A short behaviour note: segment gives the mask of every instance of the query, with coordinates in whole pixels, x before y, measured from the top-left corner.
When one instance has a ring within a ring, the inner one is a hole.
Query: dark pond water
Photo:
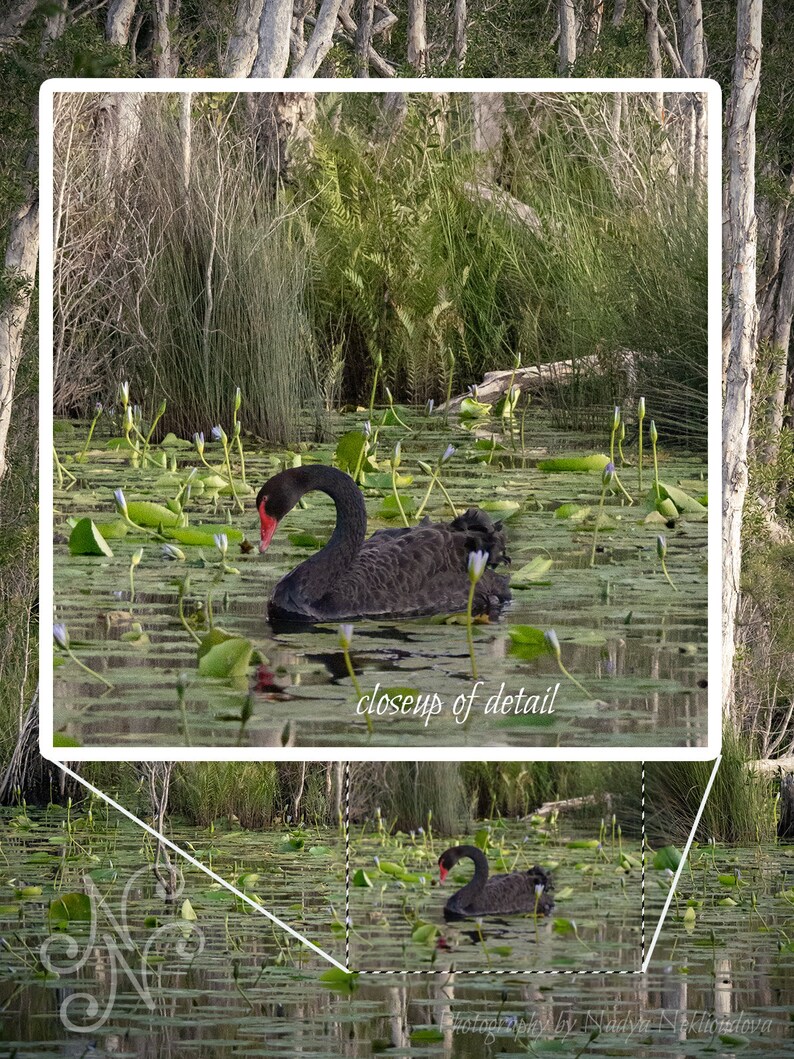
[[[29,1058],[43,1056],[368,1056],[375,1053],[458,1057],[507,1055],[794,1056],[794,851],[791,847],[695,849],[647,975],[632,973],[638,944],[637,869],[621,870],[619,855],[637,856],[637,840],[625,841],[621,852],[608,834],[600,850],[570,844],[600,837],[598,826],[486,823],[491,865],[538,862],[553,866],[559,902],[549,921],[520,917],[504,924],[483,921],[480,931],[446,927],[440,913],[444,891],[409,876],[435,876],[434,862],[447,841],[428,834],[384,836],[374,823],[352,828],[353,867],[362,866],[373,884],[352,891],[352,954],[362,968],[433,970],[436,974],[358,974],[352,989],[321,977],[331,966],[193,868],[185,871],[184,888],[175,903],[159,898],[148,864],[152,851],[141,831],[95,804],[91,814],[2,812],[3,854],[0,870],[0,932],[7,943],[0,954],[0,1054]],[[344,860],[342,834],[286,827],[270,833],[189,830],[176,824],[172,836],[225,878],[240,885],[329,953],[344,954]],[[47,916],[53,898],[92,892],[98,929],[91,939],[88,923],[74,920],[58,929]],[[649,867],[647,885],[649,931],[669,882],[665,872]],[[496,975],[518,964],[538,970],[613,971],[609,973]],[[404,868],[404,879],[376,867],[373,857]],[[416,935],[417,923],[437,929],[434,941]],[[61,969],[59,977],[42,975],[42,959]]]
[[[305,558],[333,530],[334,506],[321,493],[312,494],[284,520],[267,554],[241,554],[233,541],[228,563],[240,572],[220,574],[215,547],[180,543],[186,561],[168,561],[160,542],[139,531],[111,541],[113,557],[70,555],[68,520],[88,516],[98,523],[117,523],[112,492],[122,486],[128,500],[164,502],[176,496],[193,466],[208,476],[191,447],[156,450],[165,467],[132,467],[129,456],[108,448],[101,424],[83,462],[74,460],[84,447],[86,427],[60,423],[56,436],[59,457],[78,480],[54,488],[56,621],[66,623],[76,655],[114,685],[110,691],[69,660],[55,672],[55,729],[64,745],[265,746],[287,742],[300,746],[698,746],[706,743],[707,567],[705,507],[678,519],[672,527],[647,522],[648,506],[638,491],[637,466],[622,468],[623,482],[638,502],[629,506],[610,494],[592,569],[590,556],[601,485],[599,473],[545,473],[537,462],[548,455],[584,455],[608,451],[609,437],[554,430],[545,412],[534,413],[526,421],[524,450],[517,439],[405,412],[411,432],[396,424],[380,430],[376,469],[365,488],[370,531],[397,523],[382,516],[390,494],[387,462],[398,439],[402,442],[402,496],[420,506],[430,480],[416,461],[436,462],[448,443],[457,447],[441,478],[458,510],[480,503],[507,522],[515,599],[500,621],[474,627],[480,684],[469,714],[453,715],[454,700],[473,693],[465,626],[432,620],[356,623],[351,654],[363,691],[400,687],[442,703],[433,717],[414,713],[372,717],[372,732],[359,711],[334,626],[273,632],[266,619],[266,602],[277,579]],[[249,641],[264,662],[228,679],[198,674],[196,644],[179,621],[177,580],[190,576],[183,607],[190,622],[210,591],[215,624]],[[191,528],[227,523],[257,543],[259,523],[250,494],[241,514],[221,489],[198,486],[185,509]],[[707,493],[704,458],[660,452],[660,478],[695,498]],[[554,658],[516,640],[516,628],[524,625],[558,632],[564,664],[586,691],[560,674]],[[251,491],[296,455],[252,450],[245,459]],[[330,462],[336,442],[301,446],[301,460]],[[667,567],[678,591],[668,585],[655,552],[660,527],[667,537]],[[437,486],[425,511],[438,520],[452,513]],[[363,415],[334,418],[335,439],[362,422]],[[130,558],[142,546],[144,556],[135,571],[135,599],[130,601]],[[210,465],[221,466],[219,444],[206,448]],[[539,711],[544,699],[553,712],[522,712],[529,701]],[[534,560],[552,565],[521,573]],[[652,479],[646,454],[645,497]],[[523,704],[503,702],[523,691]]]

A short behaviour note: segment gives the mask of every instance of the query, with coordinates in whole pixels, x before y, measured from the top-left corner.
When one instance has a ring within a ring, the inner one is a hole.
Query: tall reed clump
[[[170,793],[169,812],[204,827],[224,818],[237,818],[241,826],[247,828],[260,828],[270,826],[279,810],[279,778],[275,763],[231,762],[191,762],[178,765],[174,773]]]
[[[599,814],[608,794],[613,808],[620,811],[621,819],[633,822],[632,807],[636,808],[639,817],[640,791],[640,770],[638,765],[629,763],[550,762],[464,762],[460,768],[472,811],[476,818],[500,816],[523,816],[531,814],[545,803],[586,796],[594,798],[593,805],[587,809],[590,814]]]
[[[506,99],[505,136],[497,158],[478,151],[466,98],[442,104],[429,98],[409,99],[405,118],[389,125],[362,99],[333,101],[336,119],[319,121],[311,154],[296,171],[296,192],[312,230],[318,342],[345,350],[344,391],[347,398],[363,402],[382,360],[379,380],[403,400],[442,399],[453,362],[456,389],[480,378],[487,371],[510,366],[518,354],[523,365],[573,359],[575,379],[559,389],[558,403],[580,414],[601,397],[614,403],[638,376],[647,395],[669,386],[663,407],[693,407],[693,420],[701,421],[698,402],[704,396],[706,243],[703,205],[696,191],[659,167],[658,128],[641,101],[626,101],[616,144],[614,127],[596,107],[576,98],[547,102],[531,96]],[[440,122],[434,111],[446,107]]]
[[[774,841],[776,837],[775,792],[776,784],[769,778],[758,775],[748,766],[751,759],[747,744],[728,726],[723,735],[722,759],[696,835],[700,843],[712,839],[718,842],[747,844]],[[646,764],[646,783],[649,829],[651,841],[669,839],[682,842],[687,839],[713,768],[713,762],[681,762],[672,761]]]
[[[299,438],[307,407],[318,408],[320,387],[310,320],[309,263],[302,236],[275,196],[263,168],[257,165],[255,141],[232,112],[233,102],[227,99],[221,114],[201,96],[194,102],[190,168],[186,174],[173,101],[164,97],[146,100],[146,136],[141,145],[140,171],[129,210],[136,222],[128,251],[139,275],[122,303],[123,348],[120,358],[125,375],[154,403],[167,399],[163,428],[188,437],[219,422],[231,422],[233,398],[238,385],[245,400],[246,429],[263,438],[283,443]]]
[[[371,811],[380,808],[383,819],[404,831],[413,831],[430,826],[435,834],[459,834],[468,827],[469,817],[465,791],[458,764],[442,762],[397,762],[385,764],[378,806],[371,807]]]

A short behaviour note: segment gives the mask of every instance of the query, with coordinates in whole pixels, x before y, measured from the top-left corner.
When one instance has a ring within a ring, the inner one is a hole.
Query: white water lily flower
[[[470,581],[476,583],[482,576],[486,568],[489,556],[488,552],[479,550],[469,553],[468,561],[468,572]]]

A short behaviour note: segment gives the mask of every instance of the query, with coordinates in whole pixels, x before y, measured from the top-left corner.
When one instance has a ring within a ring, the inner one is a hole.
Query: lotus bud
[[[68,650],[69,646],[69,636],[65,625],[61,623],[53,624],[53,636],[56,643],[63,649]]]
[[[136,568],[140,563],[143,557],[144,552],[144,548],[139,548],[132,554],[131,559],[131,565]]]
[[[124,407],[126,407],[129,401],[129,381],[123,381],[119,387],[119,397]]]
[[[380,351],[376,351],[373,356],[373,360],[378,371],[382,366],[383,360],[382,355]]]
[[[186,557],[183,551],[175,545],[167,543],[162,546],[162,554],[165,559],[177,561],[184,561]],[[186,592],[187,590],[187,578],[182,588]]]
[[[124,412],[124,425],[126,430],[130,430],[132,428],[134,420],[133,411],[132,407],[126,404]]]
[[[365,437],[368,438],[371,436],[372,431],[371,422],[368,420],[363,423],[363,432]]]
[[[519,350],[517,350],[514,356],[513,365],[514,369],[518,370],[521,366],[521,354]]]
[[[193,440],[199,455],[203,457],[204,450],[205,440],[203,432],[198,432],[194,434]]]
[[[652,443],[655,445],[658,439],[658,433],[656,428],[655,421],[652,420],[650,424],[649,433]]]
[[[656,541],[656,547],[657,555],[660,560],[665,560],[667,548],[666,541],[666,537],[662,534],[658,534]]]
[[[216,547],[222,556],[225,557],[228,551],[228,536],[224,533],[219,533],[214,535],[214,540]]]
[[[447,446],[447,447],[441,457],[441,463],[443,464],[449,461],[454,454],[456,450],[454,446],[451,444]]]
[[[489,556],[489,552],[479,551],[469,552],[468,563],[468,573],[469,579],[472,584],[476,584],[482,576],[486,568]]]
[[[390,387],[385,387],[385,393],[388,404],[391,405],[393,404],[393,396],[389,388]]]
[[[346,650],[350,648],[353,636],[353,624],[340,624],[339,629],[339,641],[341,646]]]
[[[426,404],[425,411],[426,416],[431,416],[434,408],[435,403],[433,398],[429,398]]]
[[[619,406],[614,406],[613,415],[613,430],[616,432],[620,424],[621,418],[621,411]]]
[[[239,438],[241,434],[241,424],[239,420],[235,420],[234,425],[234,430],[233,435],[235,439]]]
[[[638,419],[642,422],[646,414],[645,397],[643,396],[639,398],[638,405]]]
[[[164,415],[166,411],[167,406],[167,402],[164,398],[159,407],[157,414],[158,419]]]
[[[551,629],[545,632],[545,640],[552,653],[559,659],[561,655],[561,647],[555,630]]]
[[[392,462],[392,466],[396,469],[400,466],[401,458],[401,442],[399,440],[395,446],[393,458]]]
[[[610,461],[605,466],[602,473],[602,485],[607,488],[613,481],[615,474],[615,465]]]
[[[128,509],[126,500],[122,488],[117,488],[114,492],[114,496],[117,507],[119,511],[124,517],[128,517]]]
[[[235,392],[234,405],[234,409],[235,413],[239,412],[242,402],[241,390],[238,385]]]
[[[220,440],[224,446],[228,443],[228,438],[222,426],[220,424],[213,426],[211,434],[214,440]]]

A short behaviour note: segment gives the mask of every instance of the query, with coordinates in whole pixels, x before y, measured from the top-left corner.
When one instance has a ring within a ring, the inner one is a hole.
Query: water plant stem
[[[397,486],[397,469],[398,461],[393,460],[391,466],[391,471],[392,491],[404,526],[409,527],[409,522],[402,505]]]
[[[193,630],[188,622],[184,612],[184,596],[187,590],[188,578],[183,578],[179,581],[178,588],[178,616],[182,625],[194,641],[195,643],[200,644],[201,640],[197,633]]]
[[[64,474],[73,482],[76,482],[76,477],[64,466],[60,460],[55,446],[53,444],[53,454],[55,470],[57,475],[59,488],[63,487]]]
[[[113,689],[114,685],[101,675],[85,664],[75,655],[70,646],[62,646],[62,648],[68,656],[79,668],[105,685],[109,689]]]
[[[76,458],[76,462],[83,462],[91,442],[96,425],[102,413],[102,406],[98,405],[96,409],[95,414],[90,424],[88,434],[84,445],[80,453]]]
[[[476,581],[472,581],[470,585],[467,607],[467,640],[471,664],[472,679],[476,681],[478,676],[473,638],[473,615],[472,617],[473,602],[476,586]]]
[[[546,641],[556,659],[558,667],[563,675],[572,683],[577,687],[590,699],[594,698],[580,682],[573,677],[563,664],[561,657],[561,650],[558,638],[554,629],[547,631],[545,635]]]

